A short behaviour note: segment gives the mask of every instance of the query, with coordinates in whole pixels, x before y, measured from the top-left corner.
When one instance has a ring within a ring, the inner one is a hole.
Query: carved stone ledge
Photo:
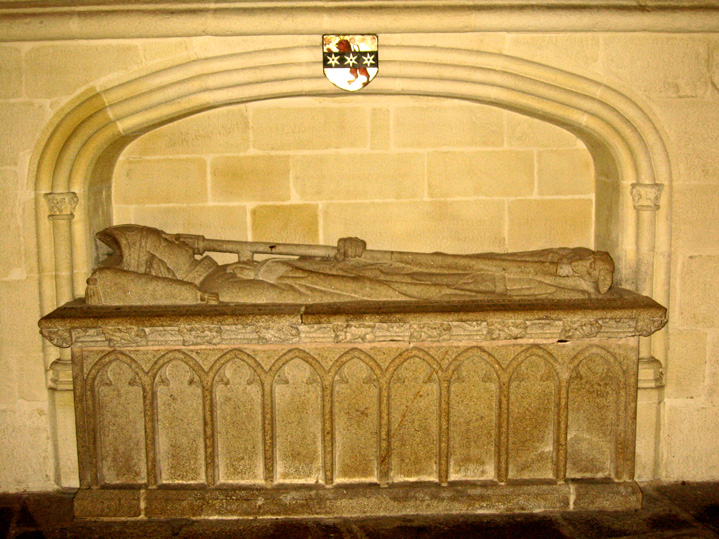
[[[72,219],[74,216],[74,211],[79,201],[79,198],[77,194],[73,192],[67,192],[63,193],[46,193],[44,197],[48,205],[49,211],[49,219],[53,220]]]
[[[664,188],[664,184],[644,184],[634,183],[631,187],[631,194],[634,208],[639,211],[657,211],[660,207],[660,202],[662,193]]]

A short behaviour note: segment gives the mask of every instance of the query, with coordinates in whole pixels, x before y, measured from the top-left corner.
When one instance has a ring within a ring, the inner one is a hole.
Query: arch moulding
[[[41,308],[44,313],[84,293],[86,277],[94,263],[94,232],[112,224],[111,183],[115,160],[127,144],[148,131],[175,120],[213,108],[279,97],[347,95],[324,79],[317,47],[249,52],[188,61],[82,94],[64,108],[35,152],[30,181],[35,187],[41,299]],[[363,94],[430,96],[452,98],[507,108],[557,125],[581,137],[594,158],[597,175],[597,198],[604,201],[595,208],[596,248],[610,251],[617,262],[619,284],[668,304],[669,276],[669,196],[660,208],[660,195],[671,187],[671,172],[665,144],[648,114],[627,96],[599,82],[544,65],[504,55],[455,49],[383,46],[381,72]],[[643,339],[640,354],[645,361],[665,358],[665,330],[650,339]],[[54,387],[64,386],[59,372],[68,360],[61,355],[53,364]],[[47,365],[57,358],[57,351],[45,341]]]

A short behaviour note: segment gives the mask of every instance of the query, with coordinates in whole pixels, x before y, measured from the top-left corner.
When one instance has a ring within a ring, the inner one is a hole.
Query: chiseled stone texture
[[[438,250],[457,253],[492,251],[501,251],[505,248],[504,233],[504,202],[492,200],[465,201],[334,203],[325,204],[322,211],[323,235],[325,243],[333,244],[343,236],[358,236],[366,240],[370,248],[377,249],[420,251],[431,251]]]
[[[285,201],[291,199],[290,184],[290,160],[288,156],[276,155],[251,155],[237,156],[214,156],[210,162],[210,201],[215,202],[236,202]]]
[[[84,86],[112,74],[142,66],[142,52],[139,46],[134,44],[104,43],[90,43],[83,43],[40,45],[33,47],[25,53],[24,58],[26,96],[33,98],[50,98],[69,95]]]
[[[148,160],[122,160],[118,162],[115,178],[118,186],[116,193],[115,202],[121,204],[147,204],[202,203],[207,202],[207,165],[206,160],[198,157],[186,158],[160,158]]]

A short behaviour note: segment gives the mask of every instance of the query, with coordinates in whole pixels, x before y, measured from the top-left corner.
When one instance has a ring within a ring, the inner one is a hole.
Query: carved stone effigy
[[[613,264],[609,255],[582,249],[562,249],[509,254],[454,255],[365,251],[364,241],[341,239],[337,248],[207,240],[198,236],[175,236],[144,227],[121,226],[98,235],[114,252],[88,280],[87,299],[69,303],[40,320],[41,334],[58,347],[71,348],[81,489],[74,500],[78,517],[350,516],[495,511],[637,508],[642,495],[633,480],[639,336],[651,335],[666,323],[666,310],[649,298],[611,287]],[[237,252],[239,263],[221,267],[209,257],[196,259],[207,250]],[[301,255],[299,259],[254,263],[253,252]]]

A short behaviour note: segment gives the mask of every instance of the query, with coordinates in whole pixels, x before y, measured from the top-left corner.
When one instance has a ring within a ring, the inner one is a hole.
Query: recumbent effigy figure
[[[337,247],[215,240],[193,235],[169,234],[154,228],[135,225],[120,225],[105,229],[96,236],[114,252],[99,265],[88,280],[86,300],[89,305],[152,305],[222,303],[317,303],[362,300],[393,301],[402,300],[445,301],[500,298],[544,297],[557,299],[594,297],[606,292],[612,285],[614,264],[609,254],[584,248],[561,248],[515,253],[487,253],[464,255],[367,250],[365,242],[357,238],[341,238]],[[196,258],[208,251],[237,253],[237,263],[221,265],[209,256]],[[252,257],[259,253],[281,255],[256,262]]]

